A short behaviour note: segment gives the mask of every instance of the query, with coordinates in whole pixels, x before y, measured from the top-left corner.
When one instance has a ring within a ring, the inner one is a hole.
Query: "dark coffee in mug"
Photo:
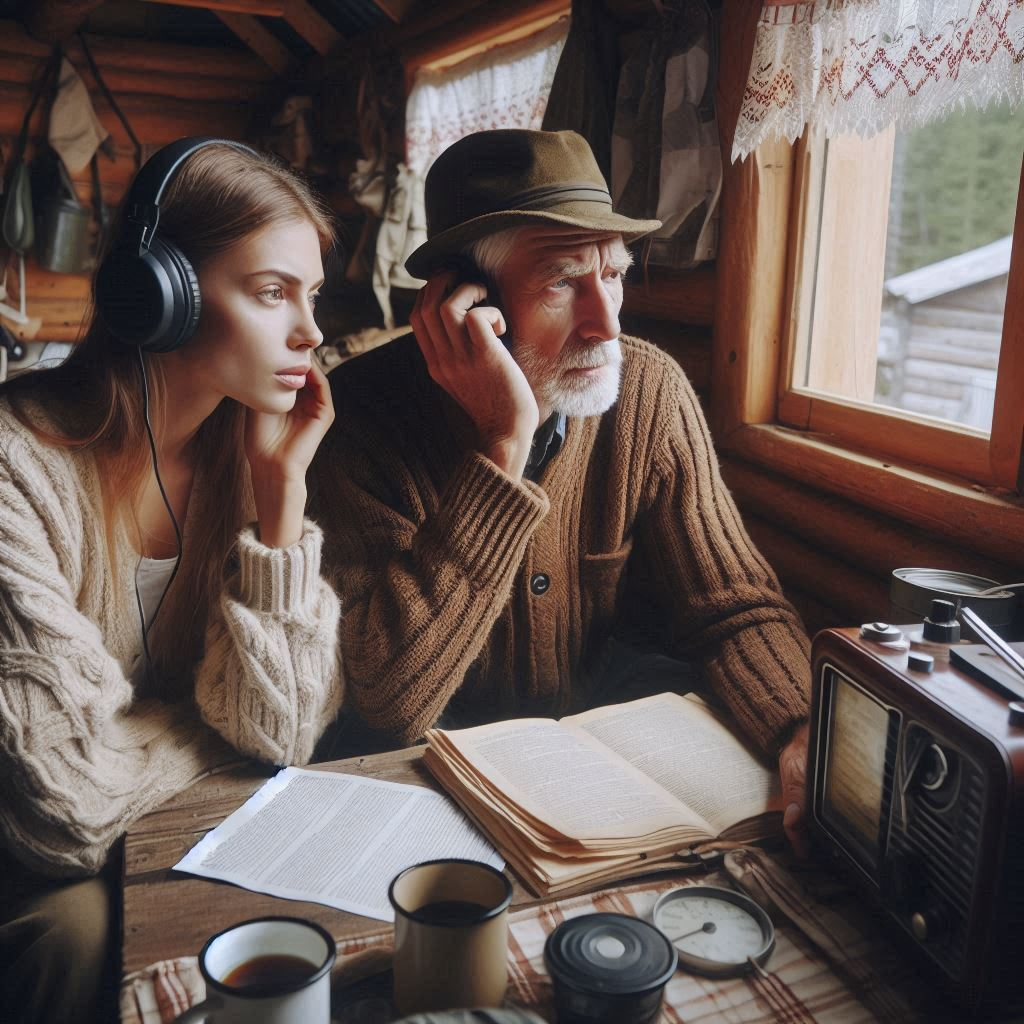
[[[479,920],[486,915],[488,911],[486,907],[476,902],[457,900],[441,900],[426,904],[418,909],[415,913],[416,918],[424,923],[436,925],[464,925]]]
[[[303,982],[318,971],[318,966],[301,957],[282,954],[256,956],[233,968],[222,980],[224,985],[243,991],[273,992],[280,989],[289,989]]]

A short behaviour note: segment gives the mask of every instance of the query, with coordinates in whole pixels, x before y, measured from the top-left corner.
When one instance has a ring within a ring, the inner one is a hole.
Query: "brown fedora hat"
[[[434,161],[425,180],[425,198],[428,240],[406,260],[406,268],[413,277],[425,278],[471,242],[504,229],[538,223],[560,224],[585,230],[620,233],[627,243],[662,226],[659,220],[636,220],[614,213],[609,189],[586,140],[574,131],[551,132],[511,129],[476,132],[454,143]]]

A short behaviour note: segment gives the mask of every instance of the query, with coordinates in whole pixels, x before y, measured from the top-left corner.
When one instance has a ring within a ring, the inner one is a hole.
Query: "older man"
[[[802,816],[809,680],[806,636],[770,570],[747,536],[719,473],[704,417],[683,372],[673,360],[643,341],[620,336],[619,317],[630,242],[660,225],[614,214],[608,189],[585,140],[576,134],[505,130],[476,133],[453,145],[434,162],[426,181],[428,240],[406,263],[411,274],[428,279],[415,304],[412,334],[338,368],[330,377],[338,417],[315,462],[313,486],[343,607],[342,638],[351,701],[366,725],[400,744],[414,741],[439,720],[460,724],[528,714],[558,714],[672,685],[692,689],[679,658],[699,666],[708,696],[725,706],[756,748],[780,759],[791,830]]]

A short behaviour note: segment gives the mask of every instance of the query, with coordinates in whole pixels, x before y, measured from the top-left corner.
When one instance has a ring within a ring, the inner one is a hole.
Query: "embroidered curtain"
[[[377,244],[372,286],[384,313],[386,327],[394,326],[389,294],[391,286],[415,288],[423,284],[404,270],[404,259],[427,238],[423,191],[425,174],[438,155],[462,137],[480,130],[507,128],[540,129],[558,61],[568,32],[568,19],[561,19],[552,26],[524,40],[494,48],[444,71],[419,70],[409,95],[406,110],[406,163],[398,165],[397,181],[392,189]]]
[[[745,157],[765,140],[783,138],[794,141],[809,123],[830,136],[855,131],[868,137],[893,123],[901,130],[919,126],[967,104],[980,108],[997,99],[1019,104],[1024,94],[1024,0],[781,0],[765,0],[734,141],[732,160]]]

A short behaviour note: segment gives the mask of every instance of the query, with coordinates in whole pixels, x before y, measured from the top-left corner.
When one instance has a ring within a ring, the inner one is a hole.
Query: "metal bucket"
[[[928,613],[932,600],[938,598],[956,602],[973,610],[1001,635],[1006,637],[1012,624],[1017,605],[1017,596],[1012,590],[1000,590],[983,597],[978,594],[998,585],[997,581],[961,572],[926,568],[898,568],[893,571],[890,592],[890,621],[896,624],[920,623]]]
[[[42,207],[40,219],[40,229],[36,235],[37,259],[40,267],[46,270],[63,273],[83,273],[88,269],[90,257],[89,233],[92,210],[71,197],[53,197]]]

